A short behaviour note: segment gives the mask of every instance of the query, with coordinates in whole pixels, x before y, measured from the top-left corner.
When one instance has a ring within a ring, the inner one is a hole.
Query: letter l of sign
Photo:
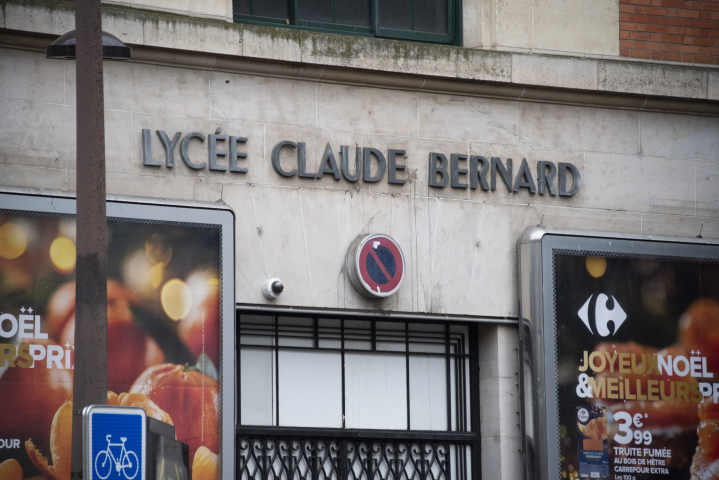
[[[151,129],[143,129],[142,132],[143,158],[143,165],[148,166],[162,166],[162,162],[156,162],[152,161],[151,144]]]

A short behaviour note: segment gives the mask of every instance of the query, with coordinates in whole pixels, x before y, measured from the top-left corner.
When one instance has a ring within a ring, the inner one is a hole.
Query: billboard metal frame
[[[235,215],[232,209],[223,202],[215,203],[113,195],[107,195],[107,218],[114,218],[182,223],[193,223],[219,226],[222,236],[219,267],[221,283],[220,362],[219,368],[220,384],[220,453],[220,478],[227,480],[234,479],[235,463],[235,430],[236,422],[235,385],[236,360],[235,337]],[[1,187],[0,192],[0,209],[66,215],[76,215],[76,203],[74,192],[41,190],[10,187]]]
[[[525,458],[524,467],[524,480],[560,480],[559,453],[559,425],[557,391],[557,361],[555,344],[554,281],[552,269],[553,249],[576,251],[579,255],[583,252],[603,252],[628,256],[652,255],[702,259],[719,259],[719,241],[688,237],[672,237],[560,229],[538,226],[525,229],[517,242],[517,262],[519,313],[520,391],[521,403],[522,451]]]

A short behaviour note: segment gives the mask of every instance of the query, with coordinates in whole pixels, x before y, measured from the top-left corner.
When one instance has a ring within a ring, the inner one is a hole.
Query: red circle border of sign
[[[391,237],[381,234],[375,234],[367,237],[362,241],[358,249],[355,264],[357,275],[363,287],[374,296],[381,297],[386,297],[395,293],[401,285],[404,277],[405,263],[403,253],[400,247]],[[372,280],[366,268],[366,261],[372,247],[373,241],[379,241],[381,246],[388,248],[395,258],[396,269],[393,278],[387,284],[378,284]],[[389,291],[382,291],[388,287]]]

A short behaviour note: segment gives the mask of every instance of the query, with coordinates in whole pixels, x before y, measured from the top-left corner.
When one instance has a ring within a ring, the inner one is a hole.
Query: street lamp
[[[76,31],[74,30],[61,36],[50,45],[46,47],[46,58],[66,60],[74,60],[76,57]],[[113,35],[103,31],[102,34],[102,52],[103,60],[128,60],[132,57],[131,53],[132,49],[126,45],[119,39]]]
[[[52,59],[76,59],[76,182],[77,188],[76,211],[77,239],[75,329],[75,364],[74,368],[71,471],[72,478],[81,478],[83,462],[83,437],[82,410],[91,404],[107,404],[107,243],[103,70],[103,60],[131,60],[131,48],[114,36],[102,31],[101,0],[75,0],[75,21],[76,29],[63,35],[46,48],[46,57]]]

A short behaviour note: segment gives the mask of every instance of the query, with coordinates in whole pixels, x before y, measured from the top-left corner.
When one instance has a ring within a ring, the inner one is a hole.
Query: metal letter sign
[[[360,293],[368,297],[387,297],[395,293],[401,286],[404,276],[404,257],[400,247],[391,237],[381,234],[375,234],[359,238],[355,240],[349,250],[346,262],[350,280]]]
[[[112,407],[95,405],[85,408],[83,414],[84,438],[84,478],[90,480],[146,480],[146,414],[142,408],[130,407]]]

